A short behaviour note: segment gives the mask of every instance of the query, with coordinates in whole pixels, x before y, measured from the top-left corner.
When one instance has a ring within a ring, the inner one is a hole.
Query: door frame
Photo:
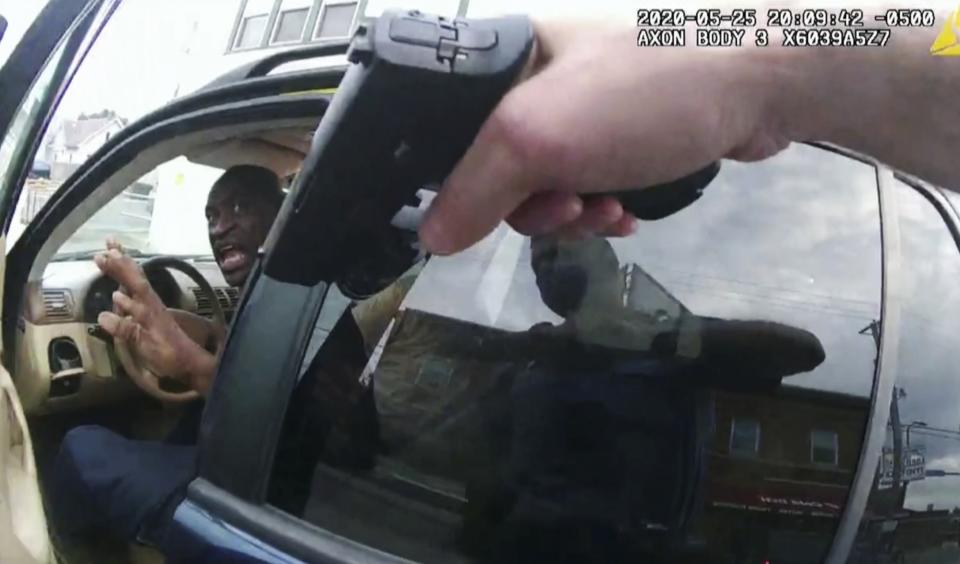
[[[121,0],[88,0],[77,2],[69,0],[51,0],[44,8],[12,53],[10,58],[0,71],[0,84],[5,85],[0,91],[0,135],[5,137],[26,96],[33,88],[36,80],[47,67],[57,48],[65,49],[62,58],[58,60],[49,88],[40,101],[37,116],[25,132],[28,141],[17,147],[10,164],[11,174],[6,177],[5,185],[0,185],[0,213],[3,234],[8,231],[12,218],[14,205],[18,200],[43,134],[49,126],[52,117],[72,79],[104,27],[117,8]]]
[[[4,338],[4,350],[13,352],[15,332],[29,276],[44,245],[51,234],[69,213],[88,198],[110,177],[137,157],[139,153],[163,141],[198,131],[250,121],[269,115],[270,119],[307,118],[322,115],[329,98],[321,95],[304,96],[271,96],[199,109],[184,114],[168,116],[166,112],[161,112],[132,124],[116,135],[73,173],[38,212],[9,252],[4,284],[9,290],[3,297],[2,333]],[[12,355],[8,353],[9,365],[15,370]]]
[[[50,0],[27,30],[0,71],[0,142],[10,142],[10,152],[0,187],[0,244],[5,246],[6,236],[18,198],[42,137],[66,89],[89,50],[116,9],[120,0]],[[0,477],[3,481],[0,545],[0,559],[21,562],[55,562],[56,558],[50,538],[38,481],[30,434],[11,374],[5,365],[0,368],[0,417],[4,423],[0,427]],[[11,129],[22,116],[24,129],[13,139]],[[8,259],[5,253],[0,259],[0,273],[4,273]],[[0,296],[4,288],[0,280]]]
[[[264,495],[281,422],[289,400],[290,382],[277,383],[269,378],[237,378],[244,362],[256,362],[255,356],[265,355],[262,347],[255,355],[239,347],[232,356],[236,366],[227,363],[217,383],[235,393],[219,393],[205,415],[201,447],[201,475],[189,486],[186,498],[174,514],[173,537],[183,544],[184,556],[197,556],[198,535],[213,534],[222,540],[226,534],[242,547],[250,542],[236,540],[251,535],[259,544],[283,549],[292,556],[310,561],[337,562],[358,559],[394,561],[393,556],[355,542],[283,513],[265,503]],[[876,170],[881,242],[881,332],[871,394],[871,404],[855,475],[828,556],[828,562],[842,562],[849,553],[864,510],[882,444],[894,379],[899,338],[900,280],[899,224],[892,186],[894,172],[874,159],[840,147],[819,143],[807,144],[870,165]],[[299,300],[305,320],[322,302],[311,288],[302,287],[280,299]],[[245,325],[256,325],[244,316],[245,298],[238,305],[233,332],[241,340]],[[280,358],[301,349],[298,343],[275,347],[284,352],[273,351],[270,355]],[[238,423],[243,418],[256,422],[261,431],[252,436]],[[261,273],[258,285],[275,286],[280,283]],[[290,336],[306,343],[310,332],[294,331]],[[261,301],[267,294],[260,293],[254,300]]]

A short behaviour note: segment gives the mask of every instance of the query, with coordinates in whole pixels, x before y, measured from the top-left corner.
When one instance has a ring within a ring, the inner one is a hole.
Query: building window
[[[235,49],[246,49],[260,46],[265,32],[268,18],[268,14],[263,14],[244,18],[240,25],[235,44]]]
[[[325,40],[349,38],[366,4],[366,0],[241,0],[229,50],[234,51],[267,48],[280,45],[293,45]]]
[[[317,21],[314,39],[327,39],[348,37],[352,28],[353,23],[357,11],[358,3],[354,2],[347,3],[324,3]]]
[[[300,0],[287,0],[282,3],[279,11],[271,40],[272,43],[295,42],[301,41],[303,37],[303,33],[310,11],[310,5]]]
[[[816,464],[823,464],[836,466],[838,463],[838,437],[836,432],[830,431],[813,430],[811,433],[811,461]]]
[[[733,454],[753,456],[757,455],[759,451],[760,435],[760,426],[757,421],[748,419],[734,419],[731,424],[730,453]]]

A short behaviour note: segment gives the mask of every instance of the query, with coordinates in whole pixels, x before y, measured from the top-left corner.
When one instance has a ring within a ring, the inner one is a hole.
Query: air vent
[[[199,287],[193,287],[192,290],[197,306],[196,313],[201,316],[211,318],[213,311],[212,304],[208,295]]]
[[[239,293],[238,289],[231,287],[215,287],[214,291],[220,306],[224,313],[225,317],[229,318],[236,307],[239,300]],[[197,314],[206,317],[211,318],[213,314],[213,306],[207,294],[198,287],[191,288],[197,304]]]
[[[51,290],[45,289],[43,292],[43,301],[46,321],[57,321],[68,320],[73,317],[72,306],[72,301],[69,293],[65,290]]]
[[[215,289],[221,307],[225,313],[232,312],[235,308],[239,299],[239,293],[237,289],[232,287],[221,287]]]

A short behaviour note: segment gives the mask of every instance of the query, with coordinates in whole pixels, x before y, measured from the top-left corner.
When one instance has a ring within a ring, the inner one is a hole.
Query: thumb
[[[121,318],[115,313],[104,311],[99,314],[97,318],[98,324],[108,333],[113,336],[116,336],[121,320]]]
[[[101,312],[98,316],[98,322],[105,331],[117,339],[129,341],[138,345],[141,337],[141,326],[129,317],[121,317],[114,313],[110,312]]]

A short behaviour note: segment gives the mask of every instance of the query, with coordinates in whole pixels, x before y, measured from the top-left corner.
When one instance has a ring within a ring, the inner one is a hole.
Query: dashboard
[[[126,376],[115,355],[112,340],[96,323],[99,312],[113,310],[112,293],[118,289],[118,283],[101,273],[92,260],[50,262],[41,281],[28,284],[16,335],[16,358],[13,376],[26,413],[35,414],[67,411],[121,401],[125,398],[142,394]],[[166,307],[180,309],[210,318],[213,312],[213,302],[189,277],[179,272],[161,268],[152,268],[144,273]],[[189,261],[213,288],[217,300],[229,319],[239,300],[239,290],[227,285],[214,261]]]

